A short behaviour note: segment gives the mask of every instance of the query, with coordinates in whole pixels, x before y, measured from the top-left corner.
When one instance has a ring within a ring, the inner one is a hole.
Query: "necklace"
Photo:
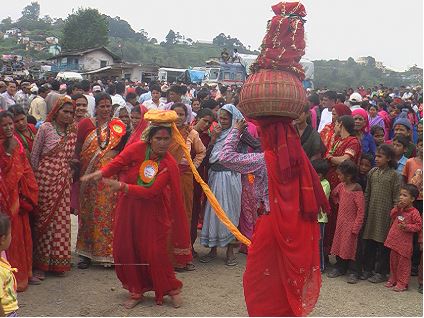
[[[105,150],[107,147],[109,143],[110,139],[110,132],[109,125],[107,125],[107,134],[106,138],[102,143],[101,138],[101,130],[98,124],[97,118],[96,120],[96,129],[97,141],[98,145],[101,150]]]
[[[66,127],[64,131],[60,131],[58,128],[58,126],[54,121],[53,125],[57,133],[60,137],[62,137],[66,136],[67,132],[66,129]]]

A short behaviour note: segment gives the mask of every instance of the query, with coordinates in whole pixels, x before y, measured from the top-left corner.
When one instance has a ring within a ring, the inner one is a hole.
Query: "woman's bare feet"
[[[171,295],[171,298],[174,308],[180,308],[182,304],[182,298],[180,293],[173,295]]]
[[[123,304],[123,306],[127,309],[131,309],[133,308],[143,300],[143,297],[137,298],[130,297],[130,298],[126,300]]]

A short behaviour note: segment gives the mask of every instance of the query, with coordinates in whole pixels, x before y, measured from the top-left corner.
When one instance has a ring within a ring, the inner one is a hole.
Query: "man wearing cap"
[[[31,95],[29,97],[28,102],[29,100],[29,105],[31,105],[32,101],[37,97],[38,93],[38,88],[36,84],[34,82],[32,85],[31,83],[30,89]]]
[[[395,136],[399,134],[404,136],[408,138],[411,138],[412,130],[412,126],[410,122],[406,116],[407,116],[407,111],[405,108],[395,121],[393,127],[394,136]],[[406,158],[411,158],[416,156],[416,147],[414,143],[410,142],[404,154]]]
[[[362,96],[357,92],[355,92],[351,94],[348,101],[349,101],[351,111],[355,110],[356,109],[360,109],[361,107],[362,100]]]
[[[21,90],[18,91],[15,96],[16,104],[22,107],[25,111],[26,112],[28,112],[30,104],[29,100],[30,94],[30,83],[28,82],[22,82],[20,86],[21,86]]]
[[[11,81],[9,83],[8,81],[6,92],[4,92],[1,96],[3,97],[3,101],[5,104],[5,110],[6,110],[11,106],[17,103],[15,97],[17,88],[16,83],[17,82]]]
[[[31,103],[29,110],[29,114],[36,118],[37,122],[44,121],[45,121],[46,118],[48,113],[47,112],[47,105],[45,99],[47,96],[48,92],[48,88],[41,86],[38,90],[38,94]]]

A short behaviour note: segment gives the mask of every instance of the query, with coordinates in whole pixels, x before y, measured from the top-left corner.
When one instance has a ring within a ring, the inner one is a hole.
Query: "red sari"
[[[115,262],[115,271],[124,288],[133,294],[141,295],[146,292],[155,291],[156,302],[161,303],[165,295],[178,293],[182,287],[182,283],[175,276],[172,261],[168,253],[168,242],[172,242],[174,263],[184,266],[192,260],[191,251],[191,245],[180,185],[180,180],[178,166],[174,158],[168,153],[162,158],[159,164],[158,176],[151,187],[147,188],[138,185],[137,180],[141,163],[145,160],[146,146],[145,142],[136,142],[126,147],[111,163],[101,169],[103,177],[109,178],[120,173],[120,181],[127,183],[129,187],[128,193],[121,195],[117,205],[114,231],[113,254]]]
[[[10,247],[6,252],[7,258],[13,268],[17,268],[19,272],[15,273],[17,281],[17,291],[23,291],[27,288],[29,278],[32,277],[32,241],[31,230],[29,220],[29,214],[37,204],[38,196],[38,188],[35,177],[28,160],[24,147],[18,141],[18,144],[10,155],[6,154],[3,142],[0,147],[0,164],[1,176],[5,183],[8,194],[8,206],[9,208],[7,212],[11,220],[11,227],[12,239]]]
[[[28,157],[29,157],[32,150],[35,137],[37,133],[37,130],[34,125],[30,124],[28,124],[28,135],[25,135],[18,131],[15,131],[15,135],[17,139],[18,139],[25,149],[27,153]]]
[[[261,143],[264,147],[265,157],[269,179],[269,190],[270,214],[262,216],[258,219],[253,236],[252,244],[249,248],[246,269],[243,279],[244,292],[248,312],[250,316],[306,316],[312,311],[318,299],[321,283],[319,247],[319,241],[320,235],[317,221],[317,214],[321,206],[328,212],[329,207],[318,178],[301,146],[299,138],[289,119],[261,119]]]

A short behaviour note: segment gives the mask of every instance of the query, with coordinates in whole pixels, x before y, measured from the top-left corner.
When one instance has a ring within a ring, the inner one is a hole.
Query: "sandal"
[[[33,277],[34,277],[41,281],[45,280],[46,276],[45,277],[45,273],[44,271],[36,270],[34,271],[33,272]]]
[[[341,276],[345,275],[337,268],[333,268],[327,275],[327,277],[331,278],[335,278]]]
[[[77,266],[80,269],[87,269],[89,268],[91,264],[91,260],[88,258],[84,257],[83,259],[82,257]]]
[[[402,292],[407,290],[407,287],[404,287],[396,285],[392,290],[396,292]]]
[[[184,267],[176,267],[174,268],[175,272],[179,272],[194,271],[196,268],[194,264],[193,263],[189,263]]]
[[[386,279],[382,274],[378,273],[377,273],[376,274],[369,278],[368,281],[372,283],[381,283],[386,281]]]
[[[28,282],[29,285],[40,285],[41,283],[41,279],[37,278],[39,277],[34,276],[30,278]]]
[[[217,257],[216,253],[215,255],[211,254],[208,254],[204,256],[199,259],[200,262],[203,263],[208,263],[216,259]]]
[[[232,258],[227,258],[226,263],[225,261],[225,265],[230,266],[234,266],[238,265],[237,259],[234,257]]]

